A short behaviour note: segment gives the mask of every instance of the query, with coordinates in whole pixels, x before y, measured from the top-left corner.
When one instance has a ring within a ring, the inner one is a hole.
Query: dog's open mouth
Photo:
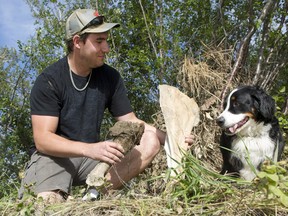
[[[245,118],[231,127],[228,128],[227,127],[226,132],[230,134],[235,134],[236,130],[240,128],[248,122],[249,118],[247,115]]]

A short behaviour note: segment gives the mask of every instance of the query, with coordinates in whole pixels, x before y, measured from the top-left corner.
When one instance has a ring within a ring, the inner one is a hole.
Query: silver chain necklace
[[[82,88],[81,89],[76,86],[74,82],[71,69],[69,67],[70,77],[71,81],[74,88],[78,91],[82,91],[86,89],[90,81],[92,75],[92,71],[90,72],[88,80],[85,86]]]

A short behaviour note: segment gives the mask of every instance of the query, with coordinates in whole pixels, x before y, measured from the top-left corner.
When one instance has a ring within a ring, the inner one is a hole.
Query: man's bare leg
[[[142,172],[149,165],[160,150],[160,143],[156,135],[153,131],[145,131],[140,141],[140,145],[136,146],[123,158],[121,162],[111,167],[109,171],[105,176],[108,181],[112,184],[112,189],[117,189],[123,186],[123,182],[127,182]]]
[[[45,203],[53,204],[56,203],[64,202],[65,200],[62,194],[58,191],[49,191],[45,192],[40,192],[37,196],[37,198],[42,198]]]

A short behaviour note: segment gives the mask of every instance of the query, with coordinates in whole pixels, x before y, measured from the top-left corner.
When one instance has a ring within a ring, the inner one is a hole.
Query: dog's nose
[[[224,125],[225,120],[224,117],[221,116],[217,118],[216,121],[216,122],[220,127]]]

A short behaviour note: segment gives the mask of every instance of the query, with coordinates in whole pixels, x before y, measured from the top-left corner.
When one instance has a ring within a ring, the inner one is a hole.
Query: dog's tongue
[[[231,133],[235,133],[236,129],[238,128],[238,124],[235,124],[235,125],[229,128],[229,130]]]

